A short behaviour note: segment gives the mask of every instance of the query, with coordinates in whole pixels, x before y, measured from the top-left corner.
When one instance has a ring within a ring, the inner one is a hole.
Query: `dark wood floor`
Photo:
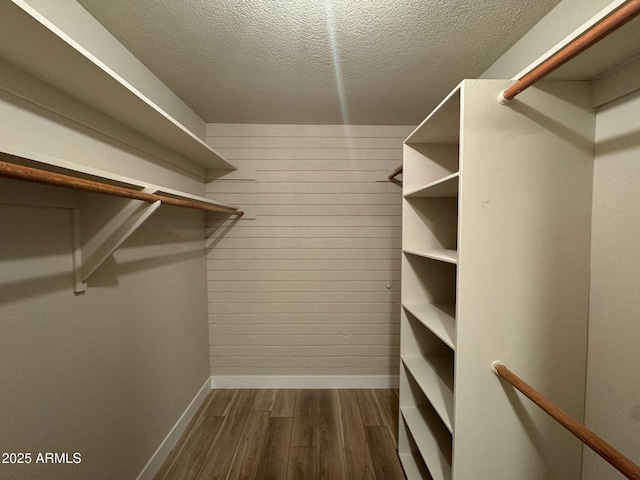
[[[398,396],[396,390],[213,390],[156,476],[154,480],[210,480],[214,479],[309,480],[405,480],[397,455]]]

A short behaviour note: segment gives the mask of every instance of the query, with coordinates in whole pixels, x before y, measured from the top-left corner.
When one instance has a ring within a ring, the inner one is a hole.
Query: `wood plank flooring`
[[[398,395],[397,390],[213,390],[210,394],[153,480],[406,480],[397,456]]]

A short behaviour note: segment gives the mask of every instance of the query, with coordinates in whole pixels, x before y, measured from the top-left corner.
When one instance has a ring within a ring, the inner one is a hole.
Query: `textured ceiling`
[[[461,79],[477,77],[556,4],[558,0],[145,0],[78,0],[81,4],[123,44],[207,122],[234,123],[381,124],[417,124]]]

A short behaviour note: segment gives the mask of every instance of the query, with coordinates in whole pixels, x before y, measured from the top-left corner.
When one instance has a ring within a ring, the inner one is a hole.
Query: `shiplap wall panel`
[[[209,300],[211,304],[220,301],[224,301],[230,303],[257,303],[261,304],[269,302],[274,303],[284,303],[290,301],[297,303],[352,303],[355,296],[362,302],[399,302],[400,298],[399,292],[301,292],[275,292],[261,293],[243,291],[239,292],[227,292],[221,293],[209,292]]]
[[[237,292],[241,291],[248,292],[358,292],[376,292],[380,291],[381,281],[313,281],[301,282],[279,281],[213,281],[208,283],[209,287],[209,292]],[[393,292],[399,292],[399,282],[392,282],[384,283],[385,288]]]
[[[390,248],[392,249],[401,247],[401,237],[384,237],[384,243],[372,237],[348,237],[340,238],[320,237],[312,238],[296,237],[292,238],[272,237],[230,237],[222,236],[212,240],[208,246],[220,248],[262,248],[266,249],[275,248],[315,248],[338,249],[369,249]],[[217,231],[210,233],[210,236],[215,236],[220,234],[224,235],[228,232]]]
[[[257,212],[259,215],[280,216],[299,216],[303,215],[312,216],[337,215],[342,216],[398,216],[401,212],[401,205],[364,205],[358,204],[340,205],[326,204],[306,205],[291,204],[287,205],[275,205],[261,204],[257,206]]]
[[[312,205],[331,205],[335,204],[346,205],[360,204],[369,205],[392,205],[397,196],[397,192],[387,194],[375,193],[368,194],[360,193],[339,193],[328,195],[325,193],[279,193],[270,194],[266,193],[247,193],[243,194],[245,203],[261,205],[299,204]],[[224,203],[234,203],[237,194],[219,194],[216,197],[219,202]]]
[[[248,335],[225,335],[215,334],[210,336],[210,344],[212,345],[241,347],[245,348],[249,346],[276,346],[280,347],[289,346],[322,346],[327,348],[327,350],[334,346],[355,345],[360,346],[365,340],[368,346],[386,346],[393,342],[397,341],[397,335],[333,335],[321,334],[299,335],[290,334],[282,335],[276,335],[272,334]]]
[[[210,334],[215,335],[291,335],[291,325],[275,325],[217,324],[210,327]],[[347,335],[354,334],[358,335],[362,333],[360,325],[346,324],[339,323],[329,324],[325,323],[321,325],[314,324],[308,325],[299,325],[296,329],[296,333],[304,335],[325,335],[327,326],[331,327],[333,333]],[[380,335],[384,334],[395,335],[399,334],[399,325],[393,324],[373,324],[369,326],[368,332],[372,335]]]
[[[241,137],[282,137],[341,138],[345,137],[364,138],[394,137],[404,139],[416,127],[397,126],[345,125],[286,125],[246,124],[242,125],[232,124],[206,124],[206,137],[222,137],[226,136]]]
[[[349,216],[316,216],[312,217],[302,216],[272,217],[266,216],[262,216],[254,219],[249,226],[257,227],[258,226],[279,227],[294,226],[298,227],[329,226],[350,226],[348,227],[357,226],[401,226],[401,219],[396,217],[392,218],[386,218],[382,216],[363,216],[359,217]],[[211,228],[218,228],[222,225],[229,225],[233,222],[222,222]],[[232,226],[239,228],[246,226],[244,223],[236,223]]]
[[[234,237],[289,238],[316,238],[329,237],[333,238],[341,236],[346,237],[366,238],[371,237],[379,238],[386,235],[392,238],[398,238],[397,232],[389,232],[387,227],[352,226],[347,229],[343,227],[332,227],[326,226],[314,227],[310,226],[300,227],[287,227],[283,226],[276,228],[270,227],[240,226],[236,228],[232,228],[224,235],[227,237]]]
[[[399,303],[380,302],[374,303],[322,303],[318,302],[310,303],[285,302],[253,303],[242,302],[238,303],[228,302],[215,302],[209,304],[210,310],[214,310],[220,313],[261,313],[265,314],[272,313],[327,313],[331,314],[352,313],[392,313],[397,314],[396,310],[400,307]]]
[[[206,192],[221,201],[254,210],[257,218],[238,220],[210,218],[208,222],[208,274],[211,375],[396,375],[398,370],[399,338],[401,219],[401,189],[386,178],[402,161],[402,143],[413,127],[391,126],[211,125],[207,127],[207,141],[242,170],[255,172],[256,181],[221,179],[209,182]]]
[[[217,326],[226,325],[248,325],[256,327],[263,325],[267,325],[270,327],[281,325],[296,324],[300,326],[307,325],[316,325],[322,328],[330,324],[337,325],[361,324],[366,323],[371,327],[378,324],[386,324],[397,325],[397,312],[375,313],[279,313],[272,314],[266,313],[255,314],[249,313],[230,313],[218,312],[220,313],[209,313],[209,323],[212,330]]]
[[[350,271],[346,270],[336,271],[217,271],[208,271],[208,276],[209,280],[256,280],[279,281],[287,280],[320,281],[377,280],[399,280],[401,275],[399,270],[395,270],[390,272],[384,271]]]
[[[226,148],[235,149],[239,148],[278,149],[306,149],[323,150],[332,149],[339,150],[336,155],[344,155],[345,149],[363,149],[367,150],[376,149],[398,149],[397,138],[393,137],[330,137],[330,142],[327,142],[327,137],[299,136],[285,136],[273,137],[265,136],[243,137],[242,143],[238,144],[238,136],[220,136],[216,138],[217,148]]]
[[[337,357],[380,357],[384,358],[398,354],[399,348],[395,346],[388,346],[336,345],[328,346],[324,345],[308,346],[281,346],[257,345],[259,346],[247,347],[244,352],[239,352],[238,346],[219,346],[215,348],[212,357],[221,359],[220,361],[226,357],[232,357],[271,356],[286,359],[290,356],[301,357],[328,357],[332,356]],[[289,360],[292,366],[296,364]],[[396,359],[392,358],[390,359],[396,362]]]
[[[320,193],[324,194],[343,193],[397,193],[399,186],[381,179],[379,181],[368,183],[351,183],[348,189],[341,183],[320,183],[316,184],[310,183],[281,183],[273,182],[268,184],[252,182],[250,190],[244,185],[245,181],[227,181],[217,180],[209,185],[210,189],[218,194],[231,193],[237,194],[274,193]],[[400,160],[393,164],[399,166],[401,162]]]
[[[257,180],[263,182],[289,182],[312,183],[320,182],[331,183],[347,183],[376,182],[387,177],[390,171],[385,170],[363,171],[337,171],[333,170],[329,171],[321,170],[287,171],[282,170],[263,170],[258,172],[258,176]],[[390,165],[397,165],[398,160],[389,162]],[[345,188],[345,193],[349,192]],[[395,167],[390,170],[395,170]]]
[[[301,258],[308,259],[351,259],[368,258],[372,255],[379,259],[391,258],[396,259],[400,257],[395,249],[368,249],[364,250],[351,248],[352,249],[292,249],[288,250],[272,249],[235,249],[231,248],[218,250],[212,249],[208,254],[208,258],[213,259],[223,259],[232,256],[236,259],[250,258],[255,259],[272,259],[276,258],[283,259]]]
[[[328,354],[325,347],[318,347],[318,355],[307,356],[299,352],[292,354],[285,354],[278,348],[263,356],[234,356],[229,352],[238,351],[234,346],[226,354],[219,357],[214,357],[212,362],[214,371],[236,371],[240,369],[251,371],[253,375],[271,375],[274,370],[280,375],[299,375],[301,371],[308,375],[327,375],[327,371],[340,375],[396,375],[398,370],[396,355],[391,355],[385,351],[381,351],[374,356],[362,355],[353,355],[351,351],[353,347],[349,346],[345,351],[332,355]],[[309,365],[303,370],[295,363]],[[345,355],[351,360],[346,365],[344,361]],[[296,362],[291,362],[290,357],[296,357]]]
[[[288,159],[283,160],[277,159],[264,160],[260,159],[252,159],[236,160],[236,164],[239,169],[248,170],[260,170],[297,171],[305,170],[310,171],[320,171],[328,169],[337,171],[348,172],[354,172],[364,170],[371,170],[384,171],[389,162],[389,159],[365,159],[359,160],[340,158],[342,159],[308,159],[304,160]]]
[[[294,270],[302,270],[306,271],[317,270],[356,270],[367,271],[371,270],[378,271],[382,270],[385,271],[392,270],[397,262],[392,259],[387,259],[331,260],[327,259],[315,260],[249,260],[224,259],[220,260],[208,260],[207,263],[209,268],[217,270],[248,270],[252,271],[259,270],[283,270],[287,271]]]
[[[246,147],[244,143],[238,143],[238,147],[232,148],[216,148],[220,155],[229,159],[233,158],[234,162],[246,160],[300,160],[343,160],[347,162],[354,160],[387,160],[396,161],[401,158],[402,142],[397,148],[351,148],[347,147],[339,148],[319,148],[315,147],[303,148],[275,148],[271,147],[259,148]],[[323,138],[325,145],[333,140],[330,138]],[[246,138],[239,137],[241,142]]]

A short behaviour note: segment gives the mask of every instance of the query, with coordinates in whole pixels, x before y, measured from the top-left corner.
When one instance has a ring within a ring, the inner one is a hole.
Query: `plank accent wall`
[[[401,224],[401,188],[386,178],[401,162],[403,140],[413,128],[402,126],[333,126],[208,124],[207,142],[238,167],[238,171],[208,183],[207,193],[220,201],[241,206],[247,212],[246,219],[222,221],[211,217],[208,222],[208,278],[211,375],[398,375]]]

